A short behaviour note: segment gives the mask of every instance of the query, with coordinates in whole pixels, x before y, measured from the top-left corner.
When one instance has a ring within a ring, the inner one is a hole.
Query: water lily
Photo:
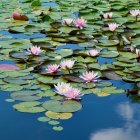
[[[69,83],[66,83],[63,82],[59,83],[56,85],[53,86],[55,87],[57,91],[56,92],[60,95],[65,95],[68,90],[72,88]]]
[[[77,19],[74,21],[75,28],[76,27],[82,29],[86,26],[86,20],[82,17]]]
[[[136,49],[136,53],[139,58],[140,56],[140,49]]]
[[[65,60],[60,63],[60,67],[65,70],[69,70],[73,68],[75,61],[73,60]]]
[[[140,15],[140,10],[135,10],[137,9],[134,10],[130,10],[130,14],[135,17],[139,15]]]
[[[91,72],[85,72],[80,76],[78,76],[86,82],[86,83],[93,82],[97,82],[97,78],[99,78],[98,73],[94,73],[93,71]]]
[[[66,91],[64,95],[65,95],[67,99],[80,99],[82,95],[80,90],[76,88],[70,88],[70,89]]]
[[[113,14],[112,12],[108,13],[104,13],[103,16],[105,19],[111,19]]]
[[[41,47],[33,46],[29,49],[28,48],[28,52],[26,53],[34,55],[38,55],[43,51],[39,48]]]
[[[87,55],[92,56],[97,56],[100,52],[98,50],[94,49],[92,50],[88,50],[86,53]]]
[[[68,19],[63,19],[62,24],[69,26],[71,26],[72,25],[74,20],[70,18],[66,18]]]
[[[49,65],[46,70],[47,70],[47,73],[56,73],[58,71],[59,67],[59,65],[55,64],[51,64],[53,65]]]
[[[108,23],[109,29],[109,30],[113,32],[117,29],[119,25],[115,23],[110,23],[109,25]]]
[[[74,88],[68,83],[60,82],[62,83],[58,83],[57,85],[54,85],[56,89],[56,91],[59,95],[63,95],[64,96],[68,99],[80,99],[80,98],[82,95],[80,90],[76,88]]]

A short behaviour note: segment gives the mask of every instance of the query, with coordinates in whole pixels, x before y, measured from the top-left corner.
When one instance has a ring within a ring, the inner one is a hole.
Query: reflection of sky
[[[13,36],[11,37],[13,38],[17,39],[15,38],[20,39],[27,39],[38,38],[42,38],[46,37],[46,35],[41,33],[34,33],[30,35],[29,34],[19,33],[11,33],[5,30],[1,31],[0,30],[0,34],[9,36]],[[2,40],[4,40],[3,38]],[[6,38],[6,40],[7,40],[7,39]]]
[[[58,4],[54,2],[44,2],[43,1],[42,6],[47,6],[49,7],[52,6],[50,7],[54,6],[58,6]]]
[[[98,63],[101,65],[106,63],[109,64],[113,63],[115,60],[114,58],[108,58],[100,57],[101,56],[97,57],[98,59]]]
[[[66,44],[62,46],[58,46],[57,48],[58,50],[66,48],[67,49],[80,50],[84,48],[78,46],[80,45],[77,44]]]
[[[121,128],[114,128],[104,129],[95,133],[92,134],[90,140],[139,140],[140,138],[140,130],[139,132],[140,127],[140,113],[138,113],[138,109],[136,109],[135,105],[129,104],[128,102],[124,102],[126,103],[119,104],[117,108],[117,112],[120,116],[121,118],[125,120],[125,123],[123,127]],[[139,116],[138,118],[135,117]]]

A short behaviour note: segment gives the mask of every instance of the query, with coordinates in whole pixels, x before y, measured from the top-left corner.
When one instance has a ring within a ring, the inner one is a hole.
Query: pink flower
[[[59,65],[55,64],[51,65],[49,65],[47,69],[46,68],[47,72],[48,73],[54,73],[58,71],[59,67]]]
[[[140,56],[140,49],[136,49],[136,53],[139,58]]]
[[[38,55],[43,51],[39,48],[41,47],[33,46],[28,50],[28,52],[26,53],[34,55]]]
[[[73,19],[69,18],[65,19],[63,19],[62,24],[69,26],[73,24]]]
[[[115,31],[118,27],[119,25],[115,23],[111,23],[109,24],[108,24],[110,32],[111,31]]]
[[[67,90],[65,94],[63,95],[65,95],[67,99],[80,99],[82,95],[81,95],[80,91],[81,92],[79,89],[75,88],[69,88],[71,89]]]
[[[80,76],[79,77],[85,81],[87,82],[85,83],[93,82],[97,82],[97,78],[98,78],[100,77],[96,75],[98,75],[98,73],[94,73],[93,71],[91,72],[85,72]]]
[[[60,63],[60,67],[65,70],[69,70],[73,68],[75,61],[73,60],[65,60]]]
[[[56,91],[59,95],[63,95],[64,96],[68,99],[81,99],[79,98],[83,95],[80,93],[80,90],[76,88],[73,88],[69,83],[65,83],[61,82],[61,83],[56,84],[58,85],[54,85],[57,91]]]
[[[105,19],[111,19],[113,14],[112,12],[108,13],[104,13],[103,16]]]
[[[81,18],[76,19],[74,22],[75,27],[82,29],[86,26],[86,20],[85,19],[81,17]]]
[[[60,83],[59,83],[56,85],[53,86],[55,87],[57,91],[56,92],[60,95],[65,95],[68,90],[72,88],[70,85],[70,84],[62,82]]]
[[[135,17],[139,15],[140,15],[140,10],[135,10],[137,9],[134,10],[130,10],[130,14]]]
[[[87,55],[92,56],[97,56],[100,52],[98,50],[94,49],[92,50],[88,50],[86,53]]]

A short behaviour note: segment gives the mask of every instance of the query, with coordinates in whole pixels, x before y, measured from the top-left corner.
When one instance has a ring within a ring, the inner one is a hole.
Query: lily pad
[[[49,111],[48,110],[45,114],[46,116],[52,119],[62,119],[63,120],[68,119],[72,117],[72,113],[60,113]]]
[[[83,108],[82,107],[82,106],[80,102],[70,100],[68,101],[61,102],[61,101],[54,100],[50,100],[48,101],[47,101],[43,103],[43,107],[49,111],[55,112],[59,112],[57,113],[62,112],[75,112]]]

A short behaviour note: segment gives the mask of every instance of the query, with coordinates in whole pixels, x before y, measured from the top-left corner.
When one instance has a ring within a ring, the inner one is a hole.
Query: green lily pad
[[[60,113],[49,111],[48,110],[45,114],[46,116],[52,119],[62,119],[63,120],[68,119],[72,117],[72,113]]]
[[[63,129],[63,127],[61,126],[55,126],[54,125],[53,130],[58,131],[62,131]]]
[[[43,103],[43,107],[49,111],[58,112],[58,113],[61,112],[75,112],[83,108],[82,107],[82,106],[79,102],[70,100],[68,101],[61,102],[61,101],[54,100],[51,100],[47,101]]]

